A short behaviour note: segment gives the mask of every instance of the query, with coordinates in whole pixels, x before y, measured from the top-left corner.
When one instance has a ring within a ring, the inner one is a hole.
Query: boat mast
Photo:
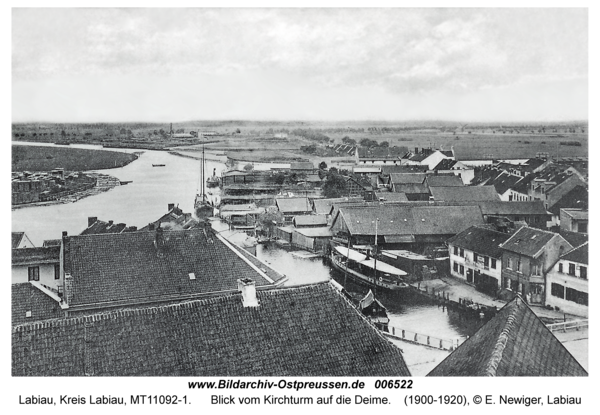
[[[201,171],[201,187],[202,191],[201,195],[202,199],[202,203],[206,201],[205,186],[204,173],[205,165],[204,167],[205,159],[205,151],[204,140],[202,140],[202,150]]]
[[[378,223],[379,219],[377,218],[376,217],[375,224],[375,243],[374,256],[373,254],[374,260],[374,273],[375,283],[375,287],[377,287],[376,283],[377,281],[377,245]]]

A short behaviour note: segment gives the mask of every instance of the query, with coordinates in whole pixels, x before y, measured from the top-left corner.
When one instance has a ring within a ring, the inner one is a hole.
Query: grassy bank
[[[137,155],[112,151],[80,149],[65,147],[58,147],[26,146],[12,145],[12,171],[47,171],[57,168],[63,168],[68,171],[82,171],[106,169],[124,166],[137,159]]]

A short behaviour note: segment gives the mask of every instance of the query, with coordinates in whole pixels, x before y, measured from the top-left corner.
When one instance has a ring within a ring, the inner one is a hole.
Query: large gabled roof
[[[394,184],[423,184],[427,175],[424,173],[390,173],[391,181]]]
[[[430,376],[588,376],[585,370],[519,296],[504,306],[497,315],[462,344],[428,374]]]
[[[542,201],[537,200],[535,201],[488,201],[476,202],[481,208],[483,215],[549,215],[549,214],[546,210]]]
[[[587,242],[570,251],[561,257],[561,259],[569,261],[576,262],[582,264],[589,264],[588,259],[588,244]]]
[[[267,286],[276,283],[257,267],[249,264],[242,256],[240,248],[236,248],[217,234],[213,234],[209,228],[184,230],[162,231],[164,243],[158,250],[155,244],[157,231],[141,231],[116,234],[89,235],[68,237],[65,241],[65,272],[73,277],[72,299],[68,301],[70,306],[87,306],[94,304],[110,306],[117,303],[137,303],[186,298],[236,289],[238,278],[253,278],[258,286]]]
[[[305,212],[310,212],[312,209],[308,198],[304,197],[305,198],[279,198],[275,199],[276,204],[278,208],[282,213]]]
[[[18,248],[19,245],[25,234],[24,232],[12,232],[11,235],[11,244],[13,249]]]
[[[536,257],[540,252],[552,239],[556,237],[565,240],[559,234],[530,227],[523,226],[500,246],[502,249],[531,257]],[[567,240],[563,241],[568,244]]]
[[[316,376],[410,376],[400,350],[385,338],[330,282],[312,285],[257,291],[258,307],[244,307],[240,293],[164,306],[129,310],[121,310],[87,316],[48,321],[41,324],[26,324],[12,327],[12,376]]]
[[[32,282],[16,283],[11,285],[12,324],[15,325],[35,321],[58,318],[62,316],[62,311],[60,305],[60,298],[37,282],[31,281]]]
[[[500,199],[493,186],[465,186],[461,187],[431,187],[430,190],[432,196],[435,201],[499,201]]]
[[[452,174],[450,175],[428,175],[426,179],[427,183],[430,187],[463,187],[464,184],[461,178],[456,175]]]
[[[343,219],[350,233],[354,235],[375,235],[375,219],[379,219],[377,230],[378,235],[445,235],[456,234],[473,225],[483,224],[482,214],[478,206],[406,206],[383,205],[371,207],[342,207],[335,221]]]
[[[486,255],[495,258],[500,258],[502,255],[502,251],[499,247],[499,245],[507,240],[511,236],[508,234],[495,231],[491,229],[473,226],[456,235],[448,240],[447,243],[466,249],[470,250],[479,254]]]
[[[59,263],[60,257],[60,246],[54,246],[50,247],[44,247],[26,248],[12,249],[12,265],[27,265],[46,264]]]
[[[317,199],[313,199],[313,204],[315,213],[319,215],[325,215],[330,214],[332,209],[333,205],[340,203],[349,202],[357,202],[365,200],[361,197],[349,197],[351,198],[344,197],[346,198],[339,198]]]

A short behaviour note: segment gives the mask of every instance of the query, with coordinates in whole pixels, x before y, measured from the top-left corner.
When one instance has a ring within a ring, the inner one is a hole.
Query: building
[[[465,185],[462,180],[460,176],[450,175],[434,174],[432,175],[427,175],[426,182],[429,187],[462,187]]]
[[[413,206],[386,204],[377,205],[367,207],[341,207],[330,226],[334,236],[346,242],[350,236],[352,245],[371,245],[375,243],[375,235],[377,235],[377,243],[384,249],[407,249],[416,252],[422,251],[428,247],[443,246],[446,240],[453,236],[474,225],[483,225],[483,220],[479,206]]]
[[[450,376],[473,377],[515,377],[519,376],[536,377],[544,376],[553,377],[561,376],[565,377],[588,376],[586,371],[521,298],[518,296],[503,307],[494,317],[463,343],[430,372],[427,376],[439,377]]]
[[[560,228],[568,231],[582,233],[588,233],[588,210],[561,208],[560,211]]]
[[[404,147],[371,147],[370,148],[358,147],[354,153],[357,165],[399,165],[403,164],[401,160],[406,151]]]
[[[437,173],[435,174],[444,175],[450,174],[459,177],[464,185],[470,185],[474,178],[475,172],[473,168],[466,165],[457,160],[447,158],[442,160],[431,169]]]
[[[26,232],[12,232],[11,235],[11,239],[12,249],[26,248],[30,248],[34,247],[33,243],[31,241],[25,233]]]
[[[128,228],[126,224],[122,223],[115,224],[113,220],[105,221],[100,220],[96,217],[88,217],[87,228],[82,231],[80,235],[101,234],[114,233],[118,233],[136,231],[138,227],[132,226]]]
[[[55,292],[36,281],[13,283],[11,287],[12,321],[12,325],[63,317],[64,315],[61,305],[62,298]]]
[[[68,307],[67,314],[87,313],[123,307],[157,304],[218,295],[237,289],[236,278],[252,278],[259,289],[276,286],[285,280],[284,276],[271,270],[268,266],[243,250],[234,246],[208,226],[186,230],[163,230],[160,226],[153,231],[141,231],[113,234],[63,236],[62,252],[64,275],[63,301]]]
[[[240,278],[237,292],[223,293],[216,297],[160,306],[118,310],[98,314],[51,320],[43,324],[28,323],[12,326],[12,376],[18,376],[310,376],[411,376],[400,350],[369,323],[341,292],[341,287],[333,282],[258,291],[250,279]]]
[[[529,226],[542,229],[546,229],[548,224],[551,219],[551,215],[545,208],[541,201],[515,201],[511,202],[497,201],[485,201],[476,203],[481,209],[484,219],[488,223],[493,223],[495,219],[503,218],[513,222],[525,222]]]
[[[502,287],[514,294],[518,294],[530,304],[543,304],[547,295],[545,291],[546,275],[563,254],[573,249],[572,245],[559,234],[523,226],[499,247],[503,249],[502,263]]]
[[[465,201],[471,201],[475,202],[486,201],[499,201],[500,199],[493,186],[466,186],[460,187],[453,186],[449,187],[431,187],[429,190],[434,201],[458,202]]]
[[[63,281],[60,266],[60,257],[61,247],[45,247],[24,248],[12,249],[12,284],[23,283],[30,281],[38,282],[58,293],[62,289]]]
[[[304,197],[305,198],[276,198],[275,203],[280,212],[284,215],[284,222],[290,224],[295,216],[304,215],[310,215],[312,212],[312,207],[310,202],[308,198]]]
[[[449,255],[451,275],[476,287],[481,291],[494,296],[501,287],[502,249],[498,246],[509,239],[510,235],[487,228],[474,226],[465,230],[447,241]]]
[[[415,152],[409,152],[402,157],[402,164],[411,165],[418,165],[427,166],[428,170],[433,170],[443,159],[455,159],[453,150],[445,151],[428,148],[415,148]]]
[[[553,307],[567,313],[585,317],[588,317],[588,295],[589,291],[588,282],[588,243],[586,242],[569,252],[561,256],[559,260],[548,273],[546,279],[546,305]]]

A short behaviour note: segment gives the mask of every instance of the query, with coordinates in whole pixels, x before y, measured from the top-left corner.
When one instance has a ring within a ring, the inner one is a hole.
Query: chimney
[[[97,220],[97,217],[88,217],[88,227],[92,226]]]
[[[175,205],[174,203],[169,203],[168,206],[168,211],[170,211],[174,209]]]
[[[108,226],[112,226],[114,222],[113,220],[109,220],[108,222]]]
[[[237,279],[238,285],[238,290],[241,291],[242,297],[242,302],[244,307],[258,307],[259,303],[256,296],[256,291],[255,282],[249,278]]]
[[[163,230],[160,226],[160,223],[159,225],[156,229],[155,236],[154,244],[156,249],[159,256],[162,254],[162,249],[164,246],[164,239]]]
[[[71,274],[69,273],[65,273],[64,278],[64,294],[63,299],[66,303],[68,305],[72,302],[73,296],[73,278]]]
[[[413,152],[416,154],[414,155],[419,154],[419,148],[417,147],[415,147],[415,151]]]

